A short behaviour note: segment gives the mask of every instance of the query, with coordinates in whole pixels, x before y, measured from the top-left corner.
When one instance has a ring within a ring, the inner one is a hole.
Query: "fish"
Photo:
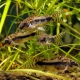
[[[62,56],[59,55],[58,57],[54,58],[53,58],[50,60],[46,60],[46,59],[41,61],[37,61],[36,64],[36,65],[43,66],[47,66],[49,68],[51,66],[59,71],[60,69],[62,73],[63,72],[67,72],[65,71],[70,72],[72,70],[74,70],[76,68],[77,69],[79,65],[76,61],[68,57]]]
[[[6,37],[2,42],[2,46],[6,46],[10,45],[11,46],[16,45],[20,45],[22,43],[27,41],[28,40],[29,40],[37,34],[36,31],[35,31],[31,33],[23,32],[24,31],[20,32],[15,32]]]
[[[53,43],[57,45],[61,45],[65,44],[62,40],[63,36],[65,33],[66,32],[62,32],[56,35],[52,35],[54,36],[44,33],[45,34],[40,34],[38,37],[37,41],[39,42],[37,43],[44,44],[52,44]]]
[[[46,43],[44,44],[49,44],[53,43],[56,44],[61,45],[62,43],[60,40],[63,35],[65,32],[63,32],[57,35],[52,36],[47,34],[46,33],[42,35],[38,35],[37,34],[37,32],[35,31],[31,33],[25,32],[21,31],[23,32],[15,32],[11,34],[4,39],[1,44],[3,45],[1,46],[11,46],[20,45],[22,43],[27,42],[27,41],[32,39],[32,38],[37,35],[37,36],[39,36],[37,38],[37,42],[41,44]],[[41,36],[41,37],[40,38],[40,36]]]
[[[46,24],[51,21],[58,22],[59,22],[58,19],[59,21],[59,17],[62,11],[60,11],[62,10],[58,11],[53,14],[49,16],[31,16],[23,20],[19,25],[18,31],[19,30],[29,30],[27,29],[31,30],[29,29],[34,29],[38,27],[43,26],[45,24]]]

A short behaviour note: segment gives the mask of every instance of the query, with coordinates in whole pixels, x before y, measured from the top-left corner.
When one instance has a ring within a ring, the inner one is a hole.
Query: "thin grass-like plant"
[[[0,35],[2,30],[2,29],[7,15],[7,13],[9,9],[11,2],[11,0],[7,0],[4,10],[0,23]]]

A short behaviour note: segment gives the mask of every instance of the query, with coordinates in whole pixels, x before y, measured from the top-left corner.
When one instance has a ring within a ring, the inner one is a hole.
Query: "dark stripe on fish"
[[[49,42],[52,42],[56,39],[52,37],[53,38],[49,38],[47,39],[51,41]]]
[[[52,20],[52,17],[46,17],[42,19],[37,19],[33,21],[37,23],[40,22],[38,23],[43,22],[44,22]]]
[[[35,64],[40,65],[56,65],[54,66],[60,65],[58,66],[63,65],[64,66],[69,65],[70,67],[74,66],[78,66],[79,65],[75,62],[59,62],[61,61],[53,62],[55,61],[51,62],[46,62],[42,61],[44,62],[40,61]]]
[[[36,19],[36,20],[33,21],[37,23],[40,22],[40,19]]]
[[[33,33],[22,36],[19,36],[12,39],[14,41],[18,39],[22,39],[27,38],[33,36],[34,36],[38,33],[34,32]]]
[[[47,19],[42,19],[39,21],[43,22]]]
[[[31,24],[32,25],[40,23],[39,24],[41,23],[39,22],[45,22],[47,20],[45,19],[34,19],[36,20],[30,22]]]
[[[52,20],[52,17],[46,17],[47,22],[48,21]]]
[[[67,63],[68,62],[59,62],[61,61],[53,62],[44,62],[40,61],[35,64],[40,65],[56,65],[54,66],[59,65],[65,65],[66,67]]]

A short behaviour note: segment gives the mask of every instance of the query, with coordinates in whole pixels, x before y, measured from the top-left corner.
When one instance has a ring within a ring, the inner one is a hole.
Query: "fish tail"
[[[51,17],[52,17],[54,22],[60,23],[62,20],[61,19],[61,15],[63,11],[61,10],[59,11],[58,11],[51,15]]]
[[[52,36],[52,40],[54,40],[52,42],[57,45],[64,45],[65,44],[62,40],[63,36],[65,33],[66,32],[62,32],[56,35]]]

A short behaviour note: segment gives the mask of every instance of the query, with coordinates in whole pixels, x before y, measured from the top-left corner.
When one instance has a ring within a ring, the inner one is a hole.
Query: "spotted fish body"
[[[58,71],[61,70],[61,72],[69,71],[70,72],[72,70],[77,69],[79,65],[78,64],[77,62],[72,59],[68,57],[63,56],[59,56],[59,57],[54,58],[50,60],[45,60],[36,62],[37,65],[43,66],[45,66],[43,65],[48,66],[48,69],[50,65],[51,66],[53,67],[54,70],[54,68],[58,70]]]
[[[30,29],[37,28],[39,26],[41,26],[52,20],[52,17],[46,17],[42,16],[40,17],[29,17],[21,22],[19,26],[20,30],[24,30],[28,29],[32,28]]]
[[[20,45],[22,43],[28,41],[26,40],[31,40],[31,38],[35,36],[36,34],[37,36],[37,32],[36,31],[31,33],[23,32],[24,31],[20,32],[17,32],[13,33],[7,37],[2,41],[2,46],[5,46],[10,45],[11,46],[16,45]],[[60,41],[62,36],[65,32],[63,32],[57,35],[52,36],[47,34],[43,34],[43,37],[41,34],[41,38],[39,35],[38,39],[37,39],[40,44],[44,43],[47,44],[52,43],[60,45],[63,43]]]
[[[7,46],[8,45],[12,46],[15,45],[19,45],[23,42],[27,42],[26,41],[31,39],[31,37],[33,37],[38,33],[34,32],[30,33],[24,32],[17,32],[13,33],[7,37],[2,41],[2,46]]]
[[[53,36],[49,35],[45,33],[39,36],[38,37],[38,42],[41,44],[49,44],[53,43],[57,45],[61,45],[65,44],[62,40],[63,36],[65,33],[66,32],[62,32],[58,34]]]
[[[61,11],[59,11],[50,16],[39,16],[41,17],[37,16],[33,16],[32,18],[32,16],[27,18],[20,23],[19,28],[21,30],[32,29],[42,26],[47,23],[51,21],[51,20],[55,22],[58,22],[59,18],[58,16],[61,14]]]

